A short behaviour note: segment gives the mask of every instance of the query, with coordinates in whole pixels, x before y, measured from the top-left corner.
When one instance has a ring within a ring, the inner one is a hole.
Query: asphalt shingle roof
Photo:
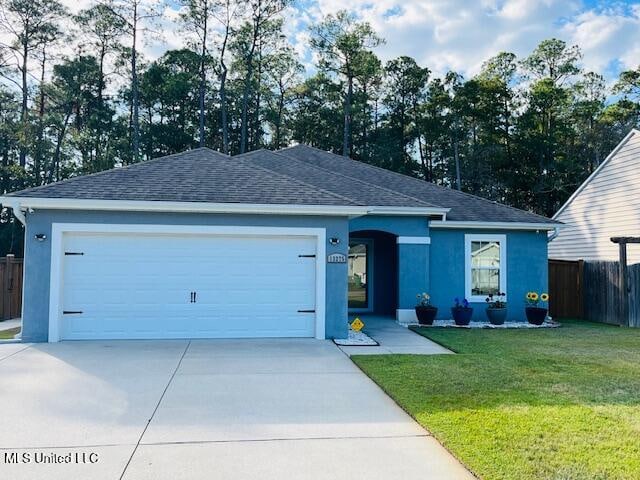
[[[246,159],[227,156],[207,148],[199,148],[182,153],[158,158],[153,160],[89,175],[76,177],[63,181],[14,193],[9,196],[48,198],[115,200],[165,201],[223,203],[290,204],[323,205],[359,205],[349,199],[314,187],[304,182],[261,167]]]
[[[428,207],[450,208],[447,220],[507,222],[553,222],[547,218],[366,164],[303,145],[299,145],[275,152],[261,150],[231,157],[207,148],[201,148],[95,174],[82,176],[9,194],[15,197],[111,200],[123,200],[261,204],[351,206]]]
[[[350,199],[359,205],[378,206],[419,207],[438,207],[421,199],[412,197],[359,179],[346,176],[338,172],[325,169],[310,163],[299,160],[295,156],[284,155],[266,150],[259,150],[232,157],[246,159],[256,165],[292,178],[303,178],[305,182],[313,186]]]
[[[360,162],[304,145],[299,145],[281,150],[280,153],[327,170],[340,173],[351,178],[365,179],[366,183],[384,187],[399,193],[428,202],[434,205],[451,209],[447,215],[447,220],[457,221],[517,222],[540,223],[556,223],[546,217],[508,206],[479,197],[377,167]]]

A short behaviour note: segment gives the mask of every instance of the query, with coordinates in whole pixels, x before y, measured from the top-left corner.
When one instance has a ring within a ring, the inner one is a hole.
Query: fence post
[[[620,323],[625,326],[629,326],[629,318],[628,313],[629,309],[628,302],[627,279],[627,253],[626,242],[619,242],[619,276],[620,306]]]
[[[11,294],[10,290],[11,282],[10,278],[12,275],[12,262],[14,255],[8,253],[4,259],[4,266],[5,270],[3,279],[4,283],[2,287],[3,291],[2,293],[3,297],[2,320],[6,320],[11,318]]]
[[[578,260],[577,283],[577,294],[578,308],[579,318],[585,320],[584,308],[585,302],[584,279],[584,260]]]

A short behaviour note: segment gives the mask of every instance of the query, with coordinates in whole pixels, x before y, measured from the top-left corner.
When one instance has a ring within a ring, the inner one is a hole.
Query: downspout
[[[554,229],[554,233],[549,236],[547,242],[548,240],[548,243],[552,241],[558,236],[560,232],[560,228],[559,227],[555,227]]]

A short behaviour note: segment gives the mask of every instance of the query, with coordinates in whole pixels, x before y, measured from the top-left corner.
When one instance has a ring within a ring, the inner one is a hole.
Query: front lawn
[[[527,330],[483,330],[423,328],[415,330],[455,351],[459,355],[421,356],[415,355],[353,356],[354,362],[439,440],[474,473],[483,479],[544,479],[569,480],[640,479],[640,329],[636,330],[582,322],[566,322],[562,328]]]

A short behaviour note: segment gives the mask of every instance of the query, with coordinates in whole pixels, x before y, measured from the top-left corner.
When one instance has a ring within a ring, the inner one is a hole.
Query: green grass
[[[0,331],[0,340],[7,339],[13,339],[15,335],[19,333],[20,331],[20,327],[15,327],[17,328],[7,329],[9,330]]]
[[[458,355],[427,356],[405,355],[352,357],[354,362],[473,472],[482,479],[546,479],[569,480],[640,479],[640,330],[567,320],[559,329],[513,330],[479,330],[423,328],[415,331],[455,351]]]

